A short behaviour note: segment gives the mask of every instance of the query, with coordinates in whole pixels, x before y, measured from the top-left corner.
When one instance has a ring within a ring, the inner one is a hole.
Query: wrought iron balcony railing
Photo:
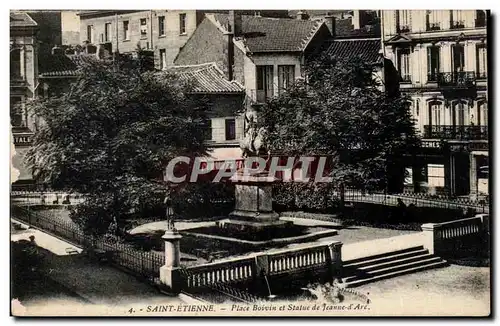
[[[488,140],[488,126],[462,126],[444,125],[446,126],[424,125],[424,138],[429,139],[445,139],[468,140]]]
[[[411,31],[411,27],[408,25],[400,25],[402,26],[398,26],[398,33],[409,33]]]
[[[487,72],[477,72],[476,75],[476,79],[487,79]]]
[[[450,21],[450,29],[458,29],[465,28],[465,23],[462,19],[462,21]]]
[[[471,86],[475,85],[475,73],[471,71],[463,71],[459,72],[444,72],[435,74],[431,74],[428,79],[428,81],[437,81],[439,86],[460,87],[464,87]]]
[[[441,30],[440,23],[427,23],[426,28],[427,31],[431,31],[440,30],[440,28]]]
[[[412,79],[411,81],[411,75],[409,74],[401,74],[400,78],[400,82],[403,83],[411,83]]]

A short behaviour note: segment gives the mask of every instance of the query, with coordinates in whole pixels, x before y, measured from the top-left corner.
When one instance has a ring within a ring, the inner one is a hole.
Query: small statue
[[[164,201],[165,208],[166,212],[167,230],[168,231],[177,231],[174,224],[174,214],[172,206],[172,202],[169,195],[166,195]]]
[[[246,157],[258,155],[263,152],[267,152],[269,158],[270,154],[269,151],[266,149],[267,145],[265,141],[266,139],[266,131],[264,127],[258,128],[257,125],[257,112],[253,109],[245,112],[245,138],[241,141],[240,146],[243,152],[243,157],[246,158]]]

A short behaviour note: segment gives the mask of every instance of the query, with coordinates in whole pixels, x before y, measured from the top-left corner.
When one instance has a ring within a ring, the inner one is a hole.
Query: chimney
[[[309,18],[309,16],[306,11],[299,11],[296,16],[297,20],[308,20]]]
[[[336,18],[333,16],[327,16],[323,18],[325,19],[324,20],[325,24],[328,28],[332,37],[335,37],[336,31],[335,33],[336,22]]]
[[[362,14],[360,10],[354,10],[353,12],[352,21],[353,29],[355,29],[356,30],[361,28],[361,16]]]
[[[64,53],[63,49],[57,46],[54,46],[51,50],[51,54],[54,55],[60,55],[64,54]]]
[[[240,12],[235,10],[230,10],[229,13],[229,22],[228,31],[233,33],[234,37],[238,37],[242,36],[243,32],[242,31],[242,17]]]

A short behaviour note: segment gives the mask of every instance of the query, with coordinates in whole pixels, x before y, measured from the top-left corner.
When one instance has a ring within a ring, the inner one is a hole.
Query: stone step
[[[386,256],[367,260],[359,262],[344,264],[343,267],[347,269],[356,269],[364,267],[381,263],[388,262],[401,259],[428,254],[430,252],[426,249],[421,249],[417,250],[405,252],[399,254],[391,255]],[[366,258],[372,258],[371,256]]]
[[[424,264],[419,264],[411,266],[406,266],[402,269],[398,269],[388,272],[377,275],[373,275],[366,278],[358,279],[348,282],[346,282],[344,286],[347,288],[351,288],[378,281],[395,277],[404,275],[423,271],[431,269],[439,268],[448,266],[447,262],[443,260],[432,262],[428,262]]]
[[[436,261],[440,261],[442,259],[429,254],[424,255],[416,256],[377,264],[367,266],[354,270],[354,274],[351,276],[344,279],[347,282],[354,280],[368,277],[381,274],[410,266]]]
[[[347,260],[343,262],[343,265],[350,265],[376,259],[381,258],[398,255],[400,254],[412,252],[424,249],[424,248],[421,244],[421,246],[408,247],[408,248],[391,251],[386,252],[367,256],[353,259]]]

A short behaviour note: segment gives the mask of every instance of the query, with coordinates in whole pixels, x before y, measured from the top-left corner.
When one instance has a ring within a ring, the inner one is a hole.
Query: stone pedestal
[[[235,210],[229,214],[229,223],[239,228],[243,228],[259,230],[271,227],[283,227],[294,223],[279,220],[279,214],[273,211],[272,204],[272,183],[277,180],[265,172],[254,174],[244,169],[237,172],[231,179],[233,182],[237,182],[235,193]]]
[[[167,289],[168,290],[175,293],[179,293],[182,289],[183,281],[181,273],[180,262],[180,241],[182,237],[177,231],[166,231],[162,238],[165,243],[165,265],[160,268],[160,279]]]

